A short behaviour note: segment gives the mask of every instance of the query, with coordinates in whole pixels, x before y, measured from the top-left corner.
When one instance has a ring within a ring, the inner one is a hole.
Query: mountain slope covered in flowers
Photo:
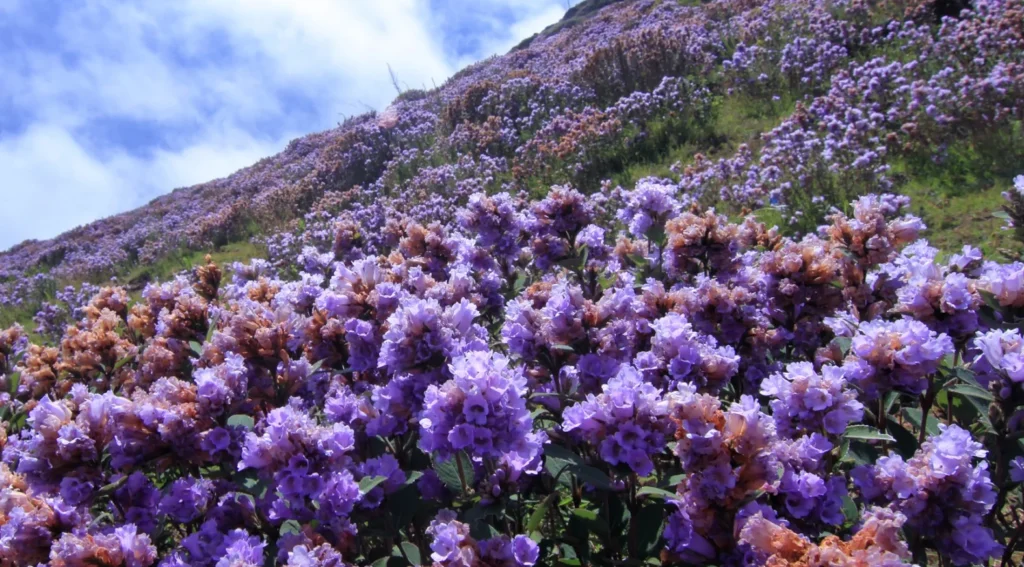
[[[1024,353],[1024,264],[1016,260],[1024,220],[1024,90],[1024,1],[748,0],[590,0],[510,53],[468,67],[435,91],[406,91],[387,109],[295,141],[285,151],[222,180],[173,192],[136,211],[94,223],[47,242],[27,242],[4,254],[0,300],[5,318],[34,322],[0,331],[0,565],[200,566],[289,565],[719,565],[824,566],[1020,564],[1024,540]]]

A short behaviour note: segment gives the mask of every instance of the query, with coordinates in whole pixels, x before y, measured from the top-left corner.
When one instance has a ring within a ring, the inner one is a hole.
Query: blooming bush
[[[978,0],[954,19],[937,3],[714,0],[702,2],[586,2],[561,26],[498,58],[470,67],[430,93],[402,96],[390,109],[293,142],[284,152],[228,178],[167,195],[143,209],[78,229],[51,242],[27,242],[2,256],[0,306],[35,314],[35,334],[15,324],[0,334],[0,565],[210,566],[445,565],[938,565],[1019,564],[1024,543],[1024,338],[1024,266],[966,246],[947,256],[924,240],[926,228],[899,190],[899,172],[928,169],[921,156],[953,171],[969,145],[977,162],[1004,164],[1020,132],[1024,60],[1021,0]],[[250,237],[256,225],[267,257],[223,268],[210,259],[169,279],[57,288],[56,281],[93,279],[190,249]],[[753,100],[759,117],[791,104],[792,113],[757,141],[729,151],[713,131],[731,100]],[[664,158],[666,149],[706,143],[718,151],[618,188],[608,178]],[[1022,222],[1019,186],[1008,196],[1007,217]]]

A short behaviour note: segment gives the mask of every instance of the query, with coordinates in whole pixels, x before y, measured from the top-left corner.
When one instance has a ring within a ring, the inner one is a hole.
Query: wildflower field
[[[587,0],[510,53],[469,66],[437,89],[404,91],[389,107],[292,142],[285,151],[223,179],[173,192],[140,209],[86,225],[50,241],[28,241],[0,256],[0,567],[21,566],[596,566],[675,565],[809,567],[1021,565],[1024,558],[1024,337],[1024,0]]]

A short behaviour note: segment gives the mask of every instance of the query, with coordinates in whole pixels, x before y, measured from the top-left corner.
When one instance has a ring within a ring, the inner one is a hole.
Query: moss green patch
[[[205,256],[209,254],[212,260],[223,268],[233,262],[246,262],[254,258],[266,257],[266,251],[263,247],[248,241],[241,241],[226,244],[218,248],[209,250],[182,250],[168,256],[153,264],[139,265],[126,274],[123,278],[119,278],[122,283],[134,287],[149,281],[162,281],[168,279],[177,273],[205,263]]]
[[[958,252],[966,243],[980,248],[988,258],[1015,257],[1024,252],[1021,242],[1015,240],[1012,231],[1004,229],[1005,223],[1002,219],[996,218],[993,213],[1000,210],[1003,202],[1002,192],[1011,188],[1011,180],[1006,178],[998,179],[984,188],[975,188],[971,191],[948,193],[929,183],[928,179],[913,178],[899,191],[911,198],[911,210],[929,226],[925,236],[932,245],[947,253]]]

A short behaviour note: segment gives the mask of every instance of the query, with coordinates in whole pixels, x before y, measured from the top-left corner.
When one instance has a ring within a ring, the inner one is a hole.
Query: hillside
[[[228,177],[169,193],[136,210],[92,223],[47,241],[27,241],[0,255],[0,565],[202,566],[269,565],[609,566],[614,565],[1020,565],[1024,548],[1024,337],[1024,126],[1024,0],[586,0],[508,53],[471,65],[434,90],[402,92],[388,108],[293,141],[282,151]]]
[[[562,20],[507,54],[467,67],[435,91],[405,91],[385,112],[352,118],[337,128],[295,140],[282,152],[220,180],[173,191],[141,208],[80,227],[49,241],[27,241],[0,255],[0,305],[8,321],[25,320],[66,284],[101,283],[113,276],[135,288],[198,263],[208,251],[227,261],[266,254],[265,240],[292,245],[277,254],[298,256],[297,242],[318,238],[309,234],[296,238],[298,224],[314,222],[319,210],[334,217],[352,202],[351,218],[369,203],[386,210],[389,203],[401,202],[401,215],[421,221],[452,221],[452,212],[474,191],[542,194],[550,185],[567,183],[586,193],[602,192],[602,181],[628,188],[644,176],[655,176],[680,188],[688,200],[735,215],[748,208],[783,229],[811,230],[831,208],[867,191],[898,191],[913,197],[913,207],[931,229],[927,236],[944,251],[956,251],[965,243],[977,243],[985,252],[1020,251],[995,217],[1024,151],[1018,124],[991,113],[1015,112],[1014,67],[989,63],[977,69],[969,62],[974,49],[957,49],[961,66],[945,77],[942,56],[906,69],[908,38],[873,38],[898,32],[881,27],[918,9],[915,22],[935,17],[933,12],[899,4],[839,24],[789,16],[790,8],[780,8],[766,21],[758,8],[729,19],[696,2],[588,0],[574,7]],[[880,80],[903,86],[894,100],[850,94]],[[801,171],[792,171],[783,155],[806,135],[823,145],[803,151]],[[864,131],[845,132],[846,109],[869,113],[851,125]],[[385,222],[382,217],[358,220],[366,234],[379,231]],[[769,37],[741,27],[750,21],[778,30]],[[975,96],[982,107],[958,107],[958,96]],[[889,115],[875,119],[870,111],[886,104]],[[908,92],[913,82],[922,81],[927,92]]]

